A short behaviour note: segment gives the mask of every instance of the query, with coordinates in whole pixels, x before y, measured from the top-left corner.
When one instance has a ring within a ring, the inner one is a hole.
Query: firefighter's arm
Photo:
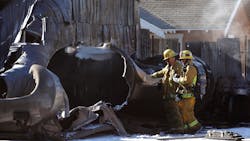
[[[182,73],[182,65],[178,63],[175,69],[173,70],[175,70],[175,74],[178,76],[180,76]]]
[[[165,76],[164,75],[167,71],[167,67],[166,67],[161,70],[150,75],[154,78],[157,78]]]

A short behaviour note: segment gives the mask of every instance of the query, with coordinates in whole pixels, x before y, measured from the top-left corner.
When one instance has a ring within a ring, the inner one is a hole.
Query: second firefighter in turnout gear
[[[163,89],[163,94],[162,99],[163,97],[164,111],[165,119],[169,129],[173,132],[183,132],[183,126],[184,126],[181,114],[180,113],[177,103],[175,100],[176,94],[176,90],[178,86],[178,84],[173,81],[173,77],[175,74],[180,75],[181,75],[182,67],[181,63],[178,61],[176,59],[177,54],[171,49],[166,49],[163,54],[164,61],[166,61],[167,65],[161,70],[152,74],[151,76],[155,78],[163,77],[162,78],[162,82],[164,90]]]
[[[201,128],[201,124],[199,122],[196,118],[194,112],[195,100],[194,93],[194,89],[196,85],[198,73],[197,74],[197,70],[193,64],[193,56],[190,50],[184,50],[180,52],[179,60],[180,59],[184,65],[182,73],[180,76],[176,75],[174,76],[173,81],[179,84],[179,86],[177,90],[177,92],[179,95],[180,100],[179,100],[178,104],[184,123],[184,132],[187,133],[194,133]]]

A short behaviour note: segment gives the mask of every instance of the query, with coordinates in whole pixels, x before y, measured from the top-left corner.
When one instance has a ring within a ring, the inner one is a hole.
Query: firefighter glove
[[[157,87],[159,90],[162,89],[163,84],[161,83],[163,82],[158,82],[157,85]]]
[[[181,94],[176,94],[175,99],[176,102],[180,102],[178,101],[182,100],[182,98]]]
[[[179,83],[180,82],[180,78],[178,78],[175,76],[174,75],[173,80],[174,82]]]

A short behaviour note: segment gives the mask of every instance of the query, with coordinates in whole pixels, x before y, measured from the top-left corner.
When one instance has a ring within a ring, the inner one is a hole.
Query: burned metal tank
[[[162,89],[157,88],[157,84],[158,80],[153,79],[140,68],[135,63],[133,59],[114,45],[109,43],[99,47],[92,47],[84,45],[80,45],[76,48],[69,47],[62,49],[53,56],[48,66],[49,69],[58,75],[70,99],[71,107],[74,107],[78,105],[90,105],[100,100],[103,100],[112,104],[116,108],[120,109],[124,106],[136,104],[137,106],[130,110],[142,116],[144,112],[152,116],[156,116],[160,114],[161,107],[160,98],[161,100]],[[149,101],[150,99],[150,104],[145,104]]]
[[[113,44],[109,43],[99,47],[94,47],[83,45],[79,45],[77,48],[69,47],[62,49],[55,54],[50,61],[48,68],[59,77],[64,88],[69,97],[71,108],[81,105],[86,105],[88,106],[93,104],[100,100],[111,103],[116,110],[118,114],[129,130],[136,132],[156,133],[162,130],[167,130],[167,124],[164,119],[164,116],[162,98],[163,88],[158,85],[160,79],[153,79],[149,74],[164,67],[161,61],[161,57],[150,58],[149,61],[156,60],[156,64],[152,63],[145,63],[148,61],[141,62],[135,59],[133,59]],[[207,93],[211,92],[212,84],[212,76],[211,72],[204,62],[198,58],[195,58],[194,63],[199,73],[196,91],[196,113],[199,117],[205,109]],[[138,128],[132,128],[132,126],[137,126]]]

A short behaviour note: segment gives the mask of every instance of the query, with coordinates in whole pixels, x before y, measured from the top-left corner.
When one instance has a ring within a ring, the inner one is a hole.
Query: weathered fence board
[[[148,54],[146,54],[151,52],[149,49],[151,45],[151,41],[149,36],[150,32],[149,30],[145,29],[141,29],[141,45],[140,49],[141,49],[140,53],[141,59],[145,59],[146,56],[151,56]]]
[[[208,64],[211,69],[216,80],[221,77],[226,77],[232,79],[234,78],[239,79],[243,78],[242,77],[242,72],[240,48],[240,43],[239,39],[235,39],[223,38],[224,39],[220,39],[216,42],[189,42],[189,47],[186,48],[190,50],[191,50],[194,55],[201,58],[204,61]],[[150,57],[156,55],[161,55],[163,51],[167,48],[170,48],[179,53],[178,40],[172,40],[174,39],[166,40],[167,39],[160,41],[162,40],[151,39],[149,35],[149,31],[146,32],[146,30],[142,30],[141,32],[142,42],[142,51],[141,53],[144,59],[145,58]],[[250,55],[248,55],[248,62],[247,73],[249,73],[250,71]]]
[[[201,49],[203,46],[203,42],[191,42],[190,44],[189,42],[187,46],[186,44],[187,49],[191,51],[195,56],[200,57],[201,57]]]
[[[125,51],[130,54],[134,53],[136,49],[136,45],[138,44],[139,40],[138,35],[139,29],[135,28],[139,25],[139,19],[138,15],[133,14],[138,14],[136,10],[138,5],[137,5],[135,0],[72,0],[73,6],[73,20],[75,21],[76,27],[77,36],[76,38],[77,42],[83,42],[88,45],[96,45],[102,42],[107,42],[113,39],[116,41],[117,45]]]
[[[250,80],[250,40],[248,40],[248,45],[247,43],[248,47],[247,45],[246,59],[246,78],[249,82]]]
[[[217,59],[218,56],[217,51],[218,53],[217,43],[215,42],[204,42],[203,47],[201,47],[201,59],[205,61],[209,66],[212,71],[213,72],[214,72],[214,76],[217,78],[218,73],[215,73],[216,72],[217,72],[218,57]]]
[[[238,39],[234,39],[224,38],[223,39],[219,39],[216,43],[210,42],[193,42],[189,43],[189,48],[186,48],[192,51],[194,55],[195,55],[202,58],[210,67],[216,79],[220,77],[241,78],[242,76],[241,62],[240,49],[240,43]]]
[[[136,0],[72,0],[73,4],[73,14],[74,20],[82,22],[86,22],[92,24],[111,24],[130,25],[135,25],[136,21],[138,20],[136,15],[133,14],[138,14],[134,7],[138,5],[135,4]]]
[[[232,39],[224,38],[219,40],[218,41],[219,54],[218,61],[218,67],[217,65],[218,71],[219,73],[224,76],[233,77],[239,78],[242,77],[241,61],[240,56],[240,41],[237,39]]]

